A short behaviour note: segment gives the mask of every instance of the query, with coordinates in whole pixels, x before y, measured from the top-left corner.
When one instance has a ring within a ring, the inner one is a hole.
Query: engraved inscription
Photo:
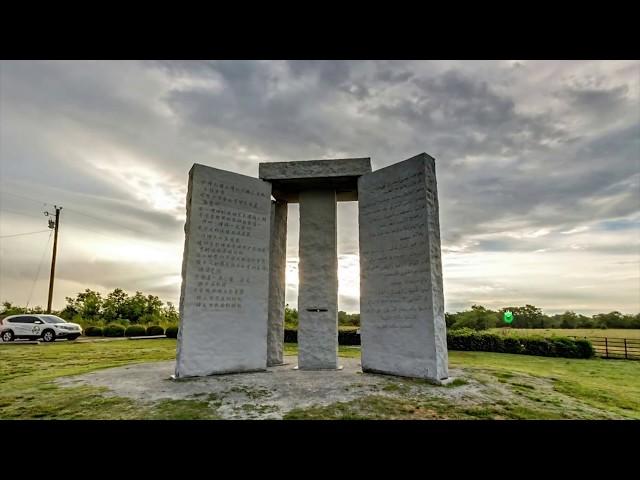
[[[361,177],[358,183],[361,275],[362,366],[364,371],[373,371],[420,378],[443,379],[448,377],[447,351],[441,264],[437,190],[434,159],[426,154],[421,154],[407,160]]]
[[[377,202],[360,202],[360,225],[370,226],[367,232],[367,241],[361,243],[360,253],[364,260],[363,269],[366,276],[373,277],[385,286],[366,298],[366,308],[370,315],[370,319],[378,328],[412,328],[428,300],[424,276],[429,267],[429,259],[425,245],[427,241],[427,228],[424,222],[428,201],[425,197],[425,173],[420,171],[400,178],[382,179],[374,185],[376,196],[384,200]]]
[[[215,311],[233,313],[244,313],[250,285],[254,284],[256,275],[263,276],[268,274],[268,244],[265,240],[265,228],[270,218],[264,213],[264,205],[270,205],[270,197],[267,193],[205,178],[194,179],[194,194],[191,207],[191,216],[197,239],[192,243],[190,255],[193,259],[193,267],[190,273],[191,284],[188,294],[193,306],[208,311]]]

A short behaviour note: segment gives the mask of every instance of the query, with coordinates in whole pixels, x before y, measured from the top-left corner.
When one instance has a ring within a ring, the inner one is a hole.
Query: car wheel
[[[12,331],[11,330],[7,330],[3,332],[2,333],[2,338],[3,342],[10,342],[14,340],[14,335]]]
[[[42,335],[42,338],[44,342],[52,342],[54,341],[56,337],[55,332],[52,332],[54,331],[47,329],[49,330],[45,330]]]

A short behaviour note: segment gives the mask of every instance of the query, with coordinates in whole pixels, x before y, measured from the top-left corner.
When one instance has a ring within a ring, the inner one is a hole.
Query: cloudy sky
[[[54,309],[64,306],[64,297],[91,287],[105,293],[116,287],[156,294],[176,303],[179,295],[187,173],[194,162],[257,177],[259,162],[370,156],[374,170],[426,151],[436,159],[440,205],[446,308],[453,312],[477,303],[493,307],[531,303],[553,313],[569,309],[586,314],[615,310],[630,313],[640,312],[640,62],[628,61],[358,61],[0,62],[0,300],[46,306],[52,241],[42,212],[62,204]],[[357,203],[339,203],[340,309],[358,312]],[[291,206],[288,245],[287,302],[297,304],[297,206]]]

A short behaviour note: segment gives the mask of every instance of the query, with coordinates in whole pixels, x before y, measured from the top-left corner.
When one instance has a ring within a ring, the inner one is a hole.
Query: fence
[[[603,358],[619,359],[640,360],[640,340],[635,339],[600,337],[580,337],[572,336],[572,338],[585,338],[591,342],[597,355]]]

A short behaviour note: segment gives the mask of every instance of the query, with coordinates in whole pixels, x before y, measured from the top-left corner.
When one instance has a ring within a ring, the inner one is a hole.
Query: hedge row
[[[166,329],[165,334],[168,338],[177,338],[178,331],[178,327],[176,326],[171,326]]]
[[[594,356],[595,352],[591,343],[585,339],[575,339],[563,337],[517,336],[512,335],[506,336],[494,333],[476,331],[469,329],[461,329],[448,332],[447,337],[448,348],[452,350],[473,351],[481,351],[543,356],[550,357],[581,358],[590,358]]]
[[[146,335],[146,330],[144,326],[138,325],[134,325],[127,327],[124,333],[125,336],[128,337],[142,336]]]
[[[577,358],[590,358],[594,356],[595,352],[589,340],[560,337],[517,336],[513,335],[505,336],[498,334],[486,332],[480,332],[469,329],[450,330],[447,334],[447,341],[448,349],[452,350],[497,352],[554,357]],[[339,331],[338,340],[339,345],[360,345],[360,334],[355,331]],[[285,334],[285,342],[292,343],[297,343],[297,330],[286,329]]]
[[[116,324],[112,324],[103,328],[101,327],[89,326],[84,331],[84,336],[95,337],[99,337],[103,336],[108,337],[118,337],[149,336],[161,335],[165,334],[165,330],[161,327],[157,325],[153,325],[146,328],[140,325],[133,325],[126,328]],[[168,332],[173,328],[177,331],[177,327],[173,327],[169,327],[166,332]],[[167,337],[171,336],[167,333]]]
[[[357,331],[353,330],[344,330],[346,331],[339,330],[338,335],[338,343],[341,345],[360,345],[360,335]],[[285,329],[284,341],[287,343],[297,343],[297,330],[291,329]]]
[[[338,343],[341,345],[360,345],[360,334],[355,330],[338,330]],[[285,329],[284,341],[287,343],[297,343],[297,330],[291,329]]]
[[[594,356],[595,352],[591,343],[587,340],[562,337],[519,336],[513,335],[506,336],[494,333],[474,331],[470,329],[448,330],[447,337],[448,350],[479,351],[570,358],[590,358]],[[110,325],[104,328],[97,327],[86,327],[85,336],[98,336],[115,337],[153,335],[160,335],[164,334],[169,338],[177,338],[178,330],[177,326],[167,328],[166,332],[160,327],[156,325],[148,327],[145,331],[143,326],[131,326],[126,329],[118,325]],[[338,344],[343,345],[360,345],[360,334],[352,330],[338,331]],[[285,329],[284,341],[288,343],[297,343],[297,330]]]

